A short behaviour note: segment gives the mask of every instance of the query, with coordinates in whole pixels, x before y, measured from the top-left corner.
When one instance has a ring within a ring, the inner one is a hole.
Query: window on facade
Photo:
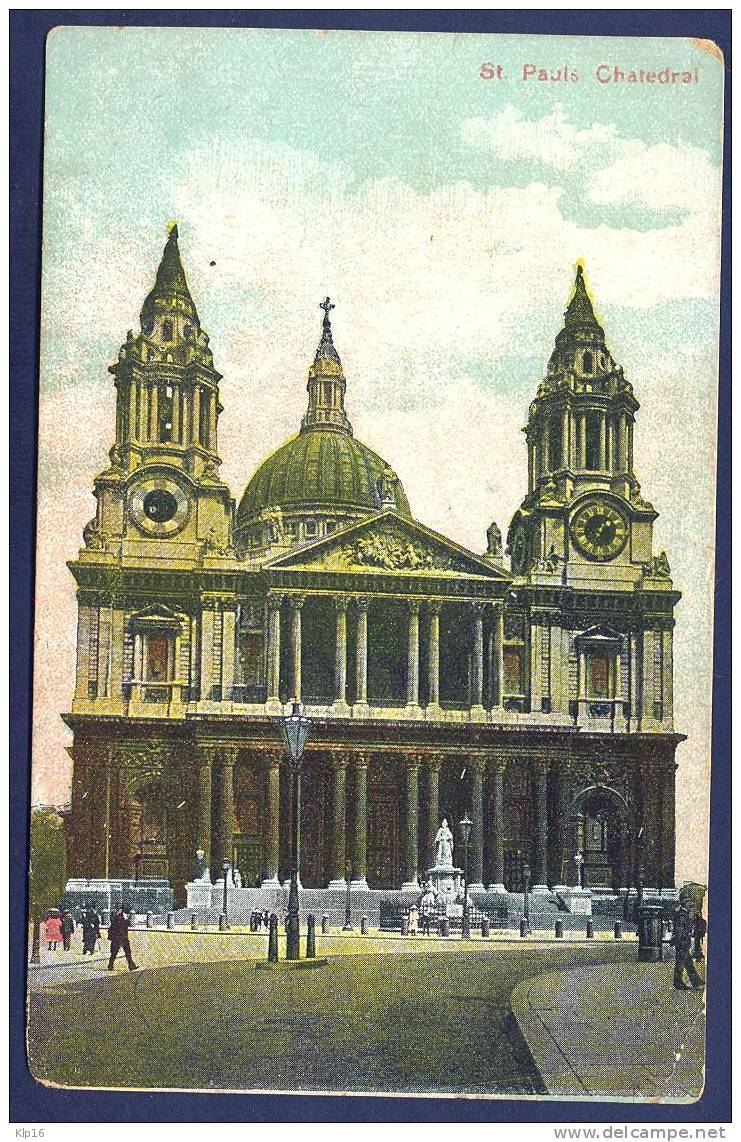
[[[183,336],[186,340],[191,338],[192,328],[189,324],[185,324],[183,328]]]
[[[589,470],[598,470],[600,466],[600,418],[599,414],[591,413],[586,416],[586,444],[585,467]]]
[[[173,398],[172,389],[168,387],[161,396],[158,438],[160,442],[170,442],[172,439],[172,416]]]
[[[290,520],[285,522],[285,531],[287,535],[292,536],[296,536],[298,533],[298,522],[295,520]]]
[[[163,340],[168,341],[172,341],[173,337],[173,322],[168,319],[163,322],[162,330]]]
[[[505,648],[503,652],[503,679],[505,695],[521,695],[524,691],[523,664],[523,648]]]
[[[201,402],[199,408],[199,433],[198,442],[206,446],[208,442],[208,434],[209,410],[208,395],[201,389]]]
[[[561,422],[559,417],[554,417],[549,421],[548,432],[548,453],[550,470],[554,471],[561,467],[562,463],[562,443]]]
[[[593,357],[591,351],[585,351],[582,358],[583,366],[583,372],[591,374],[593,370]]]
[[[171,657],[170,639],[165,636],[151,634],[146,637],[145,659],[146,681],[151,682],[167,682],[169,678],[169,669]]]
[[[612,697],[611,690],[611,667],[612,663],[610,654],[602,651],[594,651],[589,655],[588,664],[589,697],[597,699],[608,699]]]
[[[317,525],[315,521],[307,521],[304,526],[305,532],[306,537],[314,537],[317,533]]]

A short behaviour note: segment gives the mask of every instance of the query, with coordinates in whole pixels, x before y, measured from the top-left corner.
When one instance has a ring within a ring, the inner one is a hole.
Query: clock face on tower
[[[572,519],[570,529],[571,538],[578,549],[588,558],[599,561],[606,561],[615,558],[625,547],[628,536],[628,521],[621,511],[614,505],[603,500],[592,500],[577,511]]]
[[[137,527],[146,534],[155,537],[167,537],[175,534],[181,530],[187,521],[189,513],[189,500],[180,485],[167,477],[155,475],[137,484],[131,493],[130,502],[130,514]]]

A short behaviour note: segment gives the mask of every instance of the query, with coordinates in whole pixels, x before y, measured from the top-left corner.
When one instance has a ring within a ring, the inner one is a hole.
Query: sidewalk
[[[540,974],[520,983],[510,997],[512,1012],[547,1091],[552,1095],[594,1099],[601,1094],[605,1099],[690,1102],[700,1097],[704,1083],[704,1045],[705,1025],[704,992],[676,991],[672,985],[673,963],[641,963],[635,962]]]

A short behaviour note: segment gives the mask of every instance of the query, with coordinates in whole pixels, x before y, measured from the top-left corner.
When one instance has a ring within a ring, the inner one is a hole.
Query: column
[[[427,760],[427,838],[424,858],[429,869],[435,865],[435,838],[440,824],[439,803],[439,776],[442,758],[438,755],[434,755]]]
[[[663,641],[662,666],[663,721],[667,730],[673,729],[673,634],[671,629],[664,629],[660,636]]]
[[[181,391],[179,385],[172,385],[172,441],[175,443],[180,443],[181,418]]]
[[[278,712],[281,708],[279,692],[280,686],[280,619],[282,596],[269,593],[268,598],[268,610],[267,619],[268,633],[267,656],[267,693],[266,697],[267,705],[273,708],[273,712]]]
[[[615,454],[614,441],[614,421],[612,417],[608,415],[607,422],[606,449],[606,466],[608,470],[612,471],[615,466],[614,458]]]
[[[504,817],[503,784],[504,762],[495,759],[492,770],[492,791],[493,803],[491,847],[492,863],[491,875],[492,881],[489,886],[489,892],[505,893],[504,879]]]
[[[158,406],[159,402],[159,387],[157,383],[150,385],[149,392],[150,405],[149,410],[149,435],[150,441],[155,442],[158,440],[159,428],[159,410]]]
[[[473,645],[472,668],[472,693],[471,718],[482,719],[486,716],[483,705],[483,676],[484,654],[483,619],[483,604],[475,603],[473,607]]]
[[[221,752],[221,760],[218,776],[219,819],[218,849],[215,853],[217,868],[213,870],[217,877],[221,877],[221,864],[225,859],[231,863],[234,826],[233,772],[237,751],[233,748],[223,748]]]
[[[600,470],[603,471],[606,469],[606,415],[604,412],[600,414],[599,427],[600,434],[599,439],[599,460]]]
[[[351,889],[359,891],[368,889],[367,878],[367,772],[368,760],[365,754],[357,753],[354,758],[355,778],[355,813],[353,847],[352,876]]]
[[[554,877],[556,891],[572,883],[576,879],[573,875],[575,868],[573,861],[574,854],[569,851],[569,823],[571,800],[571,776],[567,763],[562,762],[554,769],[557,785],[557,801],[558,811]]]
[[[406,706],[413,711],[418,710],[419,706],[419,616],[420,604],[416,601],[410,601],[408,605],[409,609],[408,629]]]
[[[355,705],[362,712],[368,708],[367,685],[367,622],[368,600],[364,598],[357,598],[355,602],[357,616],[356,639],[356,682]]]
[[[674,887],[675,879],[675,781],[676,763],[671,759],[662,773],[661,804],[662,808],[661,823],[661,887]]]
[[[537,618],[532,615],[530,625],[529,683],[530,703],[530,711],[534,713],[540,713],[542,708],[542,629]]]
[[[472,822],[469,863],[470,890],[484,892],[483,875],[483,783],[485,764],[485,757],[475,756],[470,761],[472,777],[471,782],[471,818]]]
[[[291,613],[291,658],[292,668],[291,679],[292,701],[301,702],[301,665],[302,643],[301,609],[304,601],[303,597],[294,595],[289,598]]]
[[[534,842],[533,892],[547,892],[548,813],[547,796],[547,762],[538,760],[533,764],[532,775],[532,786],[533,790],[535,831]]]
[[[131,441],[137,440],[139,435],[137,430],[136,415],[136,400],[137,382],[133,380],[129,383],[128,430],[128,439]]]
[[[562,460],[561,467],[568,470],[571,466],[570,459],[570,420],[571,416],[569,408],[563,409],[562,430]]]
[[[265,775],[265,822],[263,876],[261,887],[273,888],[280,886],[279,874],[280,834],[280,753],[268,754]]]
[[[330,851],[331,863],[331,878],[328,885],[329,888],[345,889],[346,885],[345,866],[346,856],[346,831],[345,827],[346,811],[346,780],[347,754],[332,754],[331,759],[331,811],[332,815]]]
[[[418,820],[419,816],[418,789],[419,757],[415,755],[408,755],[405,760],[405,800],[406,818],[403,831],[404,835],[403,851],[404,855],[404,862],[402,890],[419,891],[419,886],[417,874],[418,858]]]
[[[577,459],[578,467],[583,469],[586,468],[586,414],[582,413],[578,418],[578,455]]]
[[[645,731],[654,724],[654,644],[655,632],[651,630],[644,630],[642,638],[641,673],[641,701],[640,716],[641,720],[640,729]]]
[[[336,624],[335,673],[335,706],[345,709],[347,708],[347,614],[348,600],[346,596],[337,596],[335,600]]]
[[[212,844],[212,768],[215,754],[215,750],[203,747],[199,750],[197,784],[196,848],[203,850],[206,864],[211,868],[212,864],[211,848]]]
[[[211,693],[214,683],[213,656],[214,634],[214,616],[215,600],[204,596],[201,601],[201,699],[205,701],[211,700]]]
[[[534,444],[530,441],[528,441],[528,490],[533,491],[535,484],[535,459]]]
[[[441,603],[432,601],[429,605],[428,672],[428,703],[427,708],[432,714],[439,710],[440,700],[440,628],[439,624]]]
[[[503,707],[503,658],[504,626],[503,603],[493,604],[493,658],[492,697],[493,705],[497,707]]]
[[[193,388],[191,427],[190,439],[188,442],[197,445],[201,443],[200,438],[200,398],[201,392],[200,385],[195,384]]]
[[[235,669],[236,631],[236,610],[233,604],[225,603],[222,614],[222,700],[231,701],[233,697],[233,692]]]

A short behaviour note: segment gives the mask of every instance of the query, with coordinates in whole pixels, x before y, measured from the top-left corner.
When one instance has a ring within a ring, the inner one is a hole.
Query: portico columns
[[[419,891],[419,884],[417,875],[418,855],[418,818],[419,814],[418,789],[419,758],[415,755],[408,755],[405,760],[406,810],[406,816],[404,840],[404,880],[402,884],[402,890]]]
[[[439,624],[441,603],[432,601],[429,605],[428,677],[428,701],[427,708],[432,714],[439,710],[440,698],[440,628]]]
[[[408,648],[407,655],[406,704],[409,711],[413,712],[419,710],[419,615],[420,605],[418,601],[413,600],[409,602]]]
[[[331,759],[332,772],[331,777],[331,863],[329,887],[344,889],[346,885],[345,871],[346,847],[345,819],[346,815],[346,780],[347,754],[332,754]]]
[[[232,847],[234,827],[234,812],[233,773],[237,750],[233,748],[226,748],[221,751],[221,761],[218,774],[219,820],[218,848],[214,855],[219,872],[222,861],[232,861]]]
[[[280,753],[268,754],[265,775],[265,796],[266,820],[263,877],[261,887],[279,887],[280,817]]]
[[[279,692],[280,688],[280,616],[282,597],[281,595],[268,594],[268,635],[267,658],[267,705],[273,708],[273,712],[279,712],[281,708]]]
[[[204,853],[206,864],[212,868],[211,846],[212,842],[212,767],[215,750],[206,748],[202,748],[199,752],[198,763],[197,788],[196,849],[201,849]]]
[[[290,596],[291,620],[292,683],[292,699],[297,702],[301,702],[301,664],[302,642],[301,610],[304,600],[302,596]]]
[[[429,869],[435,865],[435,840],[440,821],[439,810],[439,776],[442,759],[438,756],[432,756],[427,763],[427,837],[424,858]]]
[[[491,825],[493,831],[491,848],[492,860],[492,882],[489,886],[489,892],[501,893],[505,892],[504,879],[504,820],[503,781],[504,763],[496,760],[492,770],[492,788],[493,812]]]
[[[483,677],[484,655],[483,618],[483,604],[473,604],[473,640],[471,718],[483,719],[485,715],[483,704]]]
[[[354,757],[355,779],[355,814],[353,844],[352,879],[351,888],[355,890],[367,890],[367,772],[368,760],[365,754],[357,753]]]
[[[503,606],[501,602],[493,605],[493,630],[492,681],[492,701],[494,707],[503,707],[503,654],[504,632]]]
[[[535,828],[534,847],[533,892],[547,892],[548,815],[547,810],[547,763],[537,760],[533,765],[532,774],[532,782],[534,805],[534,818]]]
[[[363,597],[355,599],[355,604],[357,616],[356,639],[356,682],[355,705],[360,708],[359,713],[368,708],[367,689],[367,621],[368,599]]]
[[[347,707],[347,614],[348,600],[346,596],[337,596],[335,600],[336,624],[335,671],[335,685],[334,706],[343,709]]]
[[[470,890],[484,892],[483,875],[483,780],[485,761],[483,757],[474,756],[470,762],[472,772],[471,793],[471,815],[472,821],[469,870]]]

